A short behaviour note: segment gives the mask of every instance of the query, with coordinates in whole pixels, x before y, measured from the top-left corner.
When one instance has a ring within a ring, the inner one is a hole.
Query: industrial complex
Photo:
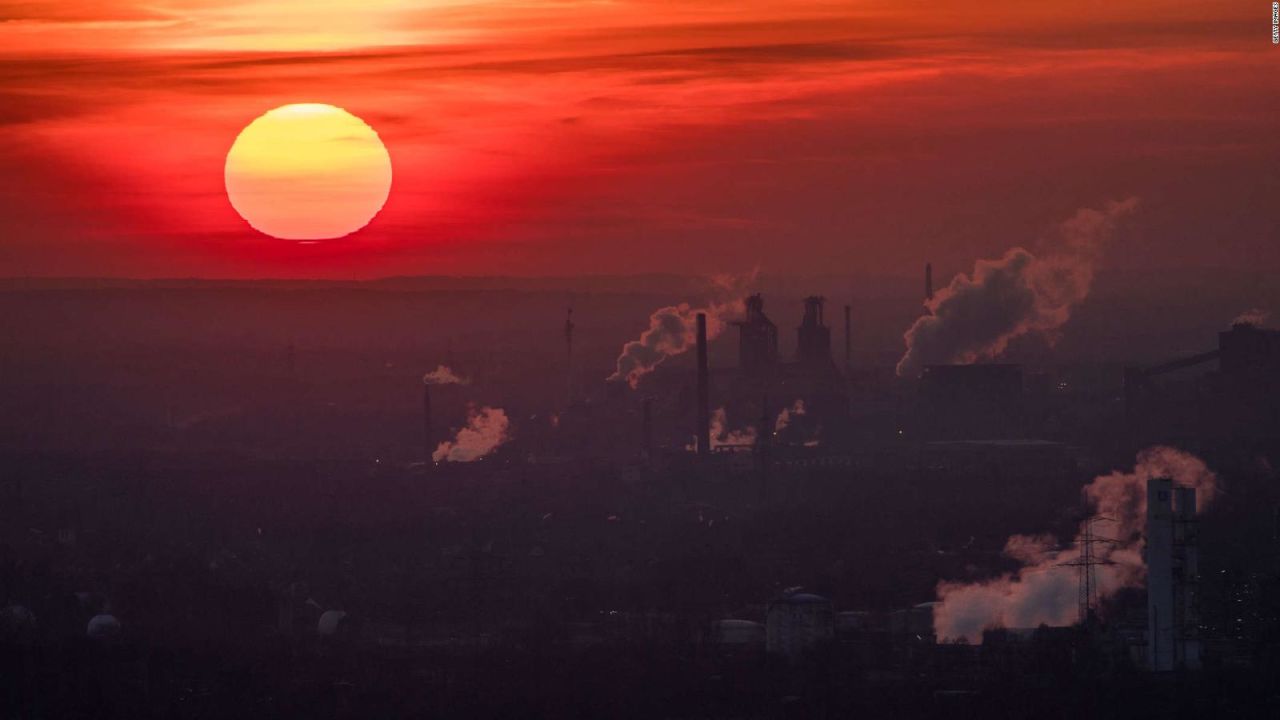
[[[1216,350],[1168,362],[1093,370],[999,357],[921,364],[913,376],[859,360],[858,306],[807,293],[781,299],[751,291],[654,311],[649,330],[622,350],[638,372],[604,380],[596,317],[582,298],[524,365],[458,339],[430,356],[378,362],[385,390],[350,389],[354,372],[322,385],[304,342],[290,343],[234,407],[174,420],[170,408],[143,445],[94,446],[82,428],[9,445],[3,487],[4,660],[30,683],[50,682],[54,664],[76,663],[95,694],[118,709],[154,712],[194,693],[237,700],[257,692],[276,711],[312,710],[357,692],[446,715],[505,716],[511,709],[483,692],[513,664],[536,668],[503,690],[552,714],[578,706],[556,686],[556,675],[575,672],[599,689],[582,708],[634,701],[637,715],[673,713],[695,699],[708,716],[814,717],[847,712],[984,712],[1010,703],[1029,713],[1049,706],[1096,712],[1098,700],[1072,693],[1098,682],[1136,702],[1170,706],[1169,684],[1275,667],[1280,535],[1269,460],[1279,437],[1280,332],[1242,322],[1220,332]],[[254,664],[257,686],[224,679],[223,656]],[[47,699],[9,688],[11,707],[77,711]],[[926,267],[925,313],[947,301]],[[679,695],[649,695],[642,687],[665,687]],[[367,405],[371,391],[396,400]]]

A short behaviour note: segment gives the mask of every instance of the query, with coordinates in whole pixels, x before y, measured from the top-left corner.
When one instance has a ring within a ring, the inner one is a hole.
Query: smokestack
[[[844,307],[845,333],[845,366],[847,371],[851,366],[851,305],[846,304]]]
[[[651,398],[647,397],[642,400],[642,427],[643,459],[647,462],[652,462],[654,453],[652,431],[651,404]]]
[[[436,448],[433,442],[433,433],[430,388],[430,384],[424,382],[423,389],[423,428],[424,458],[427,468],[430,468],[433,461],[433,454]]]
[[[934,298],[933,286],[932,269],[931,263],[926,263],[925,270],[925,295],[926,301],[932,301]]]
[[[707,318],[706,313],[699,312],[696,316],[697,378],[697,420],[696,431],[697,451],[698,455],[705,458],[710,454],[709,372],[707,349]]]

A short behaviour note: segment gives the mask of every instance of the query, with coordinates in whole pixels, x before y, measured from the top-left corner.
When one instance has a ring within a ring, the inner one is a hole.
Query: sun
[[[278,106],[255,119],[240,132],[227,155],[224,174],[227,193],[232,206],[251,227],[274,238],[303,241],[327,240],[346,236],[368,225],[383,207],[389,195],[392,179],[391,158],[376,131],[361,119],[337,106],[315,103]]]

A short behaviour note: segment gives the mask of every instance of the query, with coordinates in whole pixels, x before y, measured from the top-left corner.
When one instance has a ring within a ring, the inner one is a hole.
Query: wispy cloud
[[[450,271],[497,256],[524,268],[539,252],[598,263],[613,237],[646,233],[671,239],[694,264],[716,256],[720,239],[787,229],[799,236],[824,217],[826,232],[842,231],[841,252],[870,254],[846,238],[873,238],[878,230],[901,232],[901,222],[879,221],[858,204],[883,209],[875,194],[893,177],[902,189],[929,182],[933,201],[1013,160],[1008,143],[1037,150],[1014,174],[1045,173],[1056,142],[1088,138],[1091,159],[1215,153],[1229,143],[1239,157],[1266,157],[1275,105],[1255,92],[1272,65],[1252,51],[1244,12],[1226,2],[1177,6],[1146,1],[1088,9],[1001,0],[967,10],[933,3],[730,0],[637,0],[277,2],[198,0],[0,0],[0,144],[18,171],[0,182],[0,234],[43,234],[48,248],[101,235],[161,252],[204,253],[255,241],[168,243],[163,238],[238,237],[245,227],[228,207],[221,183],[223,158],[238,130],[271,106],[316,100],[344,106],[377,128],[390,149],[396,174],[395,192],[359,251],[377,256],[431,256]],[[254,258],[287,256],[281,267],[299,267],[290,252],[258,249]],[[951,174],[969,168],[961,184]]]

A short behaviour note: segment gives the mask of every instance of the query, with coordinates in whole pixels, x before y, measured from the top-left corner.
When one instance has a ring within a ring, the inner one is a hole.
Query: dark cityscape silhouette
[[[917,378],[895,373],[891,326],[867,297],[850,297],[837,364],[825,308],[839,283],[813,277],[796,296],[762,276],[738,296],[692,277],[672,284],[619,280],[610,292],[493,286],[476,292],[426,278],[355,284],[13,282],[5,288],[4,421],[4,704],[13,716],[361,716],[820,717],[847,714],[1054,716],[1248,712],[1274,702],[1280,548],[1280,497],[1275,476],[1280,335],[1252,318],[1222,323],[1215,349],[1167,361],[1118,339],[1112,355],[1078,356],[1110,333],[1106,309],[1082,307],[1072,328],[1091,342],[1051,348],[1029,336],[1013,342],[997,362],[925,365]],[[609,379],[619,349],[653,306],[686,297],[688,310],[655,313],[663,358],[636,385]],[[910,313],[914,283],[905,278],[873,293]],[[1178,326],[1174,346],[1216,339]],[[577,293],[572,323],[564,325],[563,290]],[[1101,293],[1123,292],[1126,282],[1103,278]]]

